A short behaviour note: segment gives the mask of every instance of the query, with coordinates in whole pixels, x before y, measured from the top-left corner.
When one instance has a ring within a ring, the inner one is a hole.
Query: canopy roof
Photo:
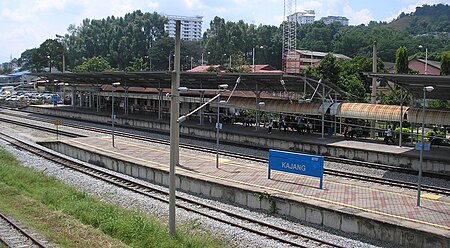
[[[414,96],[414,97],[421,98],[423,97],[423,88],[427,86],[433,86],[434,90],[430,92],[426,92],[426,98],[431,99],[450,100],[450,76],[424,75],[400,74],[369,73],[365,73],[365,75],[390,81],[394,82]]]
[[[307,85],[307,92],[312,94],[319,83],[319,79],[281,73],[216,73],[194,72],[180,72],[180,86],[192,89],[218,89],[219,85],[224,84],[228,84],[230,88],[233,88],[240,76],[240,82],[236,90],[243,91],[278,91],[303,92],[305,82]],[[120,82],[123,87],[165,88],[171,88],[172,77],[174,73],[169,71],[155,71],[153,72],[104,72],[82,73],[33,73],[31,74],[52,81],[64,82],[70,85],[82,85],[86,84],[101,85],[110,85],[115,82]],[[328,91],[341,96],[346,93],[332,83],[322,80],[323,83]]]

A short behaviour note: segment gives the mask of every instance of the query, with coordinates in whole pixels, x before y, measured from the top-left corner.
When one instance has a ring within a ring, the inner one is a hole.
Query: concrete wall
[[[400,225],[395,225],[379,219],[369,213],[361,211],[350,213],[333,205],[313,200],[306,202],[299,202],[289,199],[284,196],[269,192],[264,198],[264,192],[258,192],[245,185],[239,188],[234,187],[183,175],[177,173],[176,184],[177,190],[235,205],[280,216],[325,226],[349,233],[357,233],[371,238],[409,247],[435,247],[450,248],[450,238],[429,232],[420,231]],[[59,142],[43,142],[42,145],[63,154],[98,166],[122,173],[156,184],[168,187],[169,175],[167,171],[147,167],[104,155],[98,154]]]
[[[303,152],[305,153],[351,159],[368,162],[378,163],[412,169],[418,170],[420,162],[418,157],[405,154],[395,154],[341,147],[330,145],[324,145],[298,141],[293,141],[277,139],[273,136],[268,138],[239,134],[223,130],[220,133],[221,140],[237,144],[250,144],[261,147]],[[37,114],[51,115],[97,122],[102,123],[111,123],[110,116],[104,116],[73,112],[64,111],[52,108],[30,107],[26,109]],[[119,125],[147,128],[168,133],[170,128],[168,123],[160,121],[149,121],[126,118],[116,118]],[[423,170],[427,172],[436,172],[450,174],[450,162],[425,157],[423,163]],[[197,126],[180,126],[180,134],[182,135],[206,138],[215,140],[216,131],[209,129],[203,129]]]

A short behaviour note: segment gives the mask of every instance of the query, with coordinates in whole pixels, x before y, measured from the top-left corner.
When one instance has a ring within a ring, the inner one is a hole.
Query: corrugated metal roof
[[[426,109],[425,112],[425,124],[432,125],[440,125],[449,126],[450,124],[450,111],[446,111],[436,110]],[[423,112],[422,108],[410,108],[408,112],[407,120],[411,123],[422,123],[422,120]]]
[[[329,107],[330,108],[334,103],[332,102],[325,102],[324,104],[324,108],[322,108],[322,103],[321,106],[319,108],[319,113],[322,114],[322,112],[328,113],[327,112]]]
[[[337,115],[338,117],[353,118],[366,119],[370,120],[393,121],[400,121],[400,106],[392,105],[366,104],[368,103],[342,103]],[[403,116],[408,111],[408,107],[403,106]]]
[[[264,106],[259,107],[263,111],[275,112],[295,114],[304,115],[320,115],[319,110],[321,104],[320,102],[304,103],[299,103],[295,101],[289,102],[291,101],[273,100],[268,100],[264,99]],[[231,98],[226,106],[231,106],[239,108],[248,109],[256,109],[256,103],[255,99]]]

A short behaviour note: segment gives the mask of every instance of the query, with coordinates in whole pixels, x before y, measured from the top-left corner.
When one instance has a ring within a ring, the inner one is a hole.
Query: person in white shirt
[[[392,143],[395,143],[393,139],[393,132],[390,126],[387,127],[389,128],[385,131],[385,135],[384,142],[387,144],[389,144],[389,141],[392,141]]]

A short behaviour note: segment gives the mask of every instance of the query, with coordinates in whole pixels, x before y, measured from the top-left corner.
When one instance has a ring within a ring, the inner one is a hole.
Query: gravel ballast
[[[50,176],[54,176],[64,182],[74,186],[106,201],[126,207],[136,209],[160,217],[163,221],[167,221],[168,205],[159,201],[150,199],[134,193],[116,187],[89,177],[80,173],[65,169],[60,166],[7,145],[2,141],[0,144],[13,154],[28,167],[41,171]],[[205,199],[199,199],[209,204],[228,209],[230,211],[241,213],[259,220],[263,219],[272,224],[282,226],[306,234],[318,237],[346,247],[396,247],[381,243],[372,240],[363,242],[357,240],[365,240],[365,238],[358,235],[350,235],[331,229],[304,223],[292,222],[263,214]],[[181,209],[177,209],[177,221],[182,222],[190,222],[194,221],[199,223],[201,227],[219,236],[228,244],[233,247],[286,247],[286,245],[246,232],[238,228],[223,224],[195,214],[190,213]],[[35,130],[35,134],[41,139],[46,136],[43,132],[39,133]],[[10,129],[3,125],[0,130]],[[18,132],[19,127],[15,126],[14,129]],[[310,242],[309,247],[315,247]],[[243,148],[238,148],[241,153]],[[46,137],[53,140],[54,137]],[[26,129],[21,132],[27,133]],[[221,218],[228,218],[226,215]]]

